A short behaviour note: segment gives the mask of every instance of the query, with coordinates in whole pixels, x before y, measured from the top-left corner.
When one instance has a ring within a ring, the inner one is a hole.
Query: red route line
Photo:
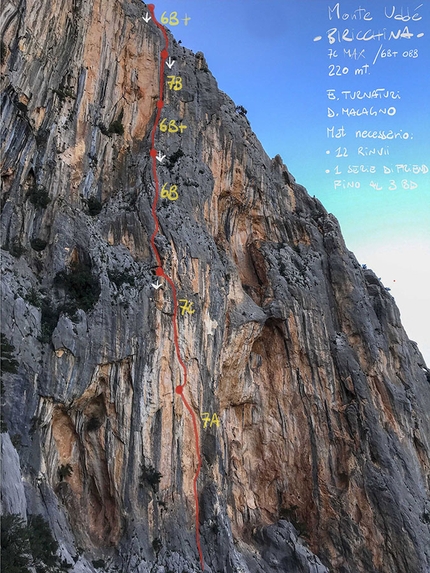
[[[183,384],[176,387],[175,392],[181,396],[184,406],[188,411],[192,419],[198,463],[197,467],[193,480],[193,490],[195,501],[195,514],[196,542],[200,560],[202,571],[204,571],[204,561],[201,548],[199,526],[199,507],[197,487],[197,482],[201,469],[202,463],[200,451],[199,438],[197,419],[195,413],[184,396],[184,389],[187,383],[187,368],[181,357],[179,343],[177,323],[178,305],[176,286],[170,277],[166,275],[162,267],[161,260],[158,250],[155,244],[155,238],[159,230],[159,222],[156,209],[159,198],[159,184],[156,167],[156,161],[157,151],[155,148],[155,136],[164,103],[163,99],[164,85],[164,66],[168,56],[168,37],[165,29],[157,20],[154,13],[155,4],[148,4],[148,9],[155,24],[159,28],[163,34],[165,42],[165,47],[161,52],[159,101],[157,103],[158,110],[151,136],[151,146],[150,155],[152,159],[152,171],[155,184],[155,193],[152,208],[152,215],[154,222],[154,230],[150,239],[151,246],[157,261],[158,267],[156,271],[156,275],[165,279],[169,284],[171,288],[173,301],[173,316],[172,318],[175,348],[178,361],[182,368],[183,372]]]

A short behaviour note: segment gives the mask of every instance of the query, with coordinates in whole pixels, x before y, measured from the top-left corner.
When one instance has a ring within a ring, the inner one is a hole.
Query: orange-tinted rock
[[[279,157],[270,160],[233,102],[219,90],[202,57],[180,47],[169,34],[169,51],[185,88],[177,92],[166,90],[162,118],[181,120],[188,127],[182,135],[157,132],[155,145],[167,158],[157,166],[159,182],[178,185],[178,201],[160,200],[157,210],[161,228],[155,240],[164,266],[161,273],[149,242],[154,226],[151,210],[154,191],[150,139],[159,93],[159,55],[164,46],[159,29],[141,19],[147,8],[139,2],[27,3],[21,14],[9,2],[4,35],[8,55],[2,67],[4,130],[1,171],[5,194],[2,218],[3,254],[3,310],[5,334],[13,344],[20,366],[17,374],[7,374],[5,412],[11,433],[23,436],[20,458],[30,512],[48,514],[57,536],[72,557],[78,545],[88,551],[88,559],[102,557],[127,571],[145,571],[156,563],[173,571],[198,571],[193,484],[197,463],[193,425],[178,389],[184,382],[174,343],[172,293],[163,272],[175,282],[179,298],[193,302],[194,314],[178,315],[179,346],[189,377],[183,393],[199,421],[203,413],[218,414],[221,424],[198,428],[203,465],[198,484],[203,555],[211,571],[314,571],[403,573],[427,571],[430,566],[429,546],[430,402],[429,373],[416,346],[406,338],[395,302],[371,270],[363,270],[345,246],[336,220],[296,182]],[[70,464],[73,473],[60,481],[57,468]],[[288,522],[292,523],[311,549],[305,549]],[[36,251],[34,239],[46,241],[46,248]]]

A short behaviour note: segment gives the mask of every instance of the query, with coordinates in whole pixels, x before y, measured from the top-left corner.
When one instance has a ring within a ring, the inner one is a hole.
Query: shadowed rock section
[[[415,344],[406,335],[393,299],[371,270],[363,269],[345,246],[337,221],[295,181],[279,156],[270,160],[232,100],[219,89],[201,53],[195,54],[177,44],[169,32],[170,53],[184,89],[166,92],[163,117],[188,126],[182,133],[157,133],[156,146],[167,157],[158,167],[158,180],[178,186],[179,200],[158,202],[160,233],[156,239],[165,272],[176,282],[178,297],[193,301],[195,313],[178,317],[181,351],[188,368],[187,398],[199,419],[202,412],[217,413],[222,424],[199,430],[203,465],[199,486],[202,547],[208,572],[425,573],[430,569],[430,374]],[[159,88],[159,54],[164,42],[155,26],[142,20],[147,6],[137,1],[8,1],[2,8],[2,302],[2,331],[12,346],[18,369],[4,373],[3,410],[9,436],[3,432],[3,511],[45,515],[74,571],[113,571],[199,572],[195,540],[192,483],[196,462],[191,421],[174,389],[182,381],[173,343],[171,293],[167,284],[154,290],[156,263],[151,253],[153,183],[149,150]],[[71,470],[61,477],[61,466]]]

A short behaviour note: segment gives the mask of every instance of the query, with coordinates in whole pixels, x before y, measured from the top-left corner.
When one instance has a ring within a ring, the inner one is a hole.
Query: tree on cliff
[[[5,514],[1,520],[1,540],[2,570],[6,573],[30,573],[30,567],[34,568],[37,573],[62,573],[73,567],[57,555],[58,545],[52,534],[48,524],[41,515],[31,515],[27,525],[19,514]]]

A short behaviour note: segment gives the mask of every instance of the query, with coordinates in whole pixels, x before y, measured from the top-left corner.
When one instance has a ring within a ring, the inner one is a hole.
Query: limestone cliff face
[[[187,126],[181,134],[157,131],[155,145],[166,157],[157,169],[160,184],[178,185],[179,200],[160,199],[157,206],[160,228],[156,241],[164,269],[176,286],[179,298],[192,302],[194,313],[178,313],[179,348],[189,373],[185,396],[199,421],[202,413],[217,414],[221,424],[198,428],[203,467],[198,480],[201,545],[207,572],[335,572],[424,573],[430,571],[430,375],[415,344],[406,337],[393,299],[371,270],[364,270],[345,246],[337,221],[295,181],[279,157],[270,160],[234,103],[220,91],[202,56],[179,46],[169,33],[169,54],[176,62],[171,73],[182,78],[182,90],[166,90],[162,117]],[[196,543],[193,479],[198,464],[191,418],[175,389],[183,380],[174,345],[172,290],[166,281],[154,289],[156,262],[149,243],[154,226],[151,210],[154,194],[150,137],[156,116],[163,37],[153,21],[145,22],[146,6],[137,0],[5,1],[2,10],[2,332],[13,346],[19,369],[4,375],[4,415],[19,456],[4,433],[4,511],[44,514],[75,571],[94,571],[92,560],[103,559],[105,571],[201,571]]]

